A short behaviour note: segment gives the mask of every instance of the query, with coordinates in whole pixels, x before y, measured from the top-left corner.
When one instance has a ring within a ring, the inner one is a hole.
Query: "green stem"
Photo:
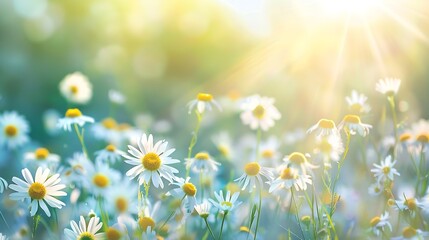
[[[392,114],[393,126],[395,142],[394,143],[393,156],[394,154],[393,159],[395,159],[396,150],[396,146],[398,141],[397,126],[397,117],[395,107],[395,103],[394,96],[389,96],[388,99]]]
[[[228,211],[224,211],[223,219],[222,220],[220,232],[218,240],[222,239],[222,235],[224,223],[226,217],[228,213]]]
[[[259,196],[258,209],[258,213],[256,225],[255,229],[254,240],[255,240],[257,235],[259,224],[261,212],[262,200],[262,186],[260,189]],[[250,229],[249,230],[250,232]]]
[[[207,216],[206,218],[203,218],[208,229],[211,235],[214,240],[216,239],[210,226],[207,220]]]
[[[100,194],[98,197],[98,201],[100,212],[101,217],[103,225],[103,228],[105,232],[108,230],[108,217],[105,215],[107,215],[105,211],[104,210],[103,202],[103,198]]]
[[[262,134],[261,128],[258,128],[257,133],[257,141],[255,150],[256,154],[255,159],[256,163],[259,159],[260,157],[259,151],[259,148],[261,140]]]
[[[33,224],[32,235],[32,239],[36,238],[35,237],[36,232],[38,227],[39,222],[41,218],[41,216],[37,214],[37,211],[35,215],[33,218]]]
[[[291,189],[292,201],[294,204],[295,210],[295,214],[297,222],[298,222],[299,228],[304,239],[305,240],[306,238],[303,231],[300,219],[299,220],[298,209],[295,198],[294,197],[294,192],[292,188]]]
[[[89,159],[89,157],[84,141],[84,130],[82,127],[82,132],[80,132],[77,124],[75,122],[74,127],[74,128],[76,132],[77,136],[82,147],[83,152],[86,158]]]
[[[193,148],[196,144],[198,139],[198,135],[200,128],[202,120],[203,115],[201,114],[196,110],[195,109],[195,113],[197,117],[197,122],[196,126],[192,135],[192,138],[189,145],[188,149],[188,153],[187,158],[190,159],[192,155],[192,152]],[[190,171],[190,170],[188,167],[186,170],[186,177],[189,177]]]
[[[162,229],[162,226],[163,228],[172,217],[176,211],[176,209],[174,209],[170,214],[166,220],[164,222],[159,228],[160,229]],[[186,196],[186,193],[182,198],[180,204],[181,205],[183,201]]]
[[[0,215],[3,220],[4,221],[7,228],[7,229],[11,229],[10,228],[2,212],[0,210]]]

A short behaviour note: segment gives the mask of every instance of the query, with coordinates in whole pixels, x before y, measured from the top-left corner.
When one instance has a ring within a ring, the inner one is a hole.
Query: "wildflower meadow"
[[[0,0],[0,240],[27,239],[106,240],[219,239],[312,239],[429,239],[429,110],[428,106],[429,72],[427,65],[429,58],[429,2],[413,0],[339,0],[283,1],[260,0],[104,1]]]

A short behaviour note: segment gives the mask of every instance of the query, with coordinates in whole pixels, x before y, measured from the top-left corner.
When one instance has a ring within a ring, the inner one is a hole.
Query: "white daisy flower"
[[[115,145],[111,144],[109,144],[103,149],[95,152],[96,160],[97,161],[107,162],[111,164],[113,164],[120,160],[122,156],[122,155],[126,154],[122,151],[117,149]]]
[[[57,125],[59,128],[63,128],[66,131],[72,131],[72,125],[76,124],[82,127],[88,122],[89,123],[94,123],[94,119],[88,116],[82,115],[81,111],[76,108],[72,108],[74,109],[68,109],[65,114],[65,118],[60,118]]]
[[[59,87],[61,94],[65,97],[67,101],[80,104],[85,104],[91,100],[92,94],[92,86],[87,77],[79,72],[75,72],[66,76],[60,83]]]
[[[393,205],[394,209],[404,211],[410,211],[412,214],[414,216],[417,210],[420,209],[427,209],[428,205],[421,201],[413,197],[409,197],[401,196],[401,198],[400,199],[395,201],[396,203],[397,204]]]
[[[324,163],[326,167],[330,167],[331,165],[331,161],[337,162],[338,163],[344,150],[343,144],[340,135],[329,135],[331,136],[323,137],[317,137],[316,140],[316,149],[315,147],[314,153],[322,155]]]
[[[195,158],[186,158],[185,160],[186,168],[191,170],[196,173],[205,172],[214,172],[218,170],[218,166],[222,165],[221,164],[215,161],[208,153],[204,152],[199,152],[193,157]]]
[[[386,157],[384,161],[381,161],[381,165],[380,165],[374,163],[375,168],[371,169],[371,172],[373,172],[375,177],[376,177],[378,182],[384,182],[389,179],[389,180],[393,181],[394,175],[400,176],[399,172],[394,168],[395,163],[396,165],[396,161],[392,162],[392,158],[390,155]]]
[[[386,225],[392,232],[392,226],[389,221],[389,214],[387,211],[383,214],[380,215],[382,216],[377,216],[371,219],[370,223],[372,232],[377,236],[380,236],[380,233],[384,232]]]
[[[65,236],[67,240],[100,240],[105,239],[105,233],[97,233],[102,227],[103,224],[98,217],[91,217],[89,220],[88,226],[83,216],[80,216],[79,226],[74,220],[70,222],[71,228],[71,230],[66,228],[64,231]]]
[[[207,218],[210,214],[210,210],[212,205],[206,199],[205,198],[201,204],[198,204],[194,206],[194,207],[196,211],[202,219],[203,218]]]
[[[222,189],[219,193],[214,192],[215,197],[217,201],[210,199],[209,200],[213,205],[221,211],[223,212],[227,212],[231,211],[242,203],[243,202],[237,201],[240,193],[239,192],[235,192],[231,197],[231,192],[229,191],[227,191],[225,198],[224,198]]]
[[[276,137],[272,136],[268,138],[268,140],[261,143],[259,149],[261,160],[265,163],[272,167],[276,166],[278,162],[281,158],[281,154],[279,151],[280,143]]]
[[[123,155],[127,160],[124,161],[134,167],[127,171],[126,175],[132,178],[138,177],[140,186],[144,183],[149,184],[152,182],[156,189],[159,185],[162,189],[165,185],[160,177],[164,178],[170,182],[172,182],[175,173],[178,173],[178,170],[167,165],[180,162],[179,160],[171,158],[170,156],[175,150],[174,148],[166,150],[168,144],[165,140],[159,141],[153,144],[153,136],[150,134],[148,138],[146,134],[143,135],[138,143],[138,149],[128,144],[128,153],[131,155]]]
[[[84,185],[85,181],[87,178],[88,173],[93,167],[93,163],[81,152],[77,152],[73,154],[72,158],[68,159],[68,163],[71,167],[65,171],[64,174],[66,181],[77,185],[80,186]]]
[[[6,112],[0,115],[0,146],[5,146],[10,149],[14,149],[24,144],[29,141],[28,135],[30,130],[29,125],[25,118],[13,111],[14,112]]]
[[[378,182],[377,182],[373,184],[371,184],[368,188],[368,194],[372,196],[376,196],[380,195],[383,191],[384,189],[383,185]]]
[[[128,235],[128,230],[126,225],[118,222],[110,226],[109,227],[106,231],[105,233],[106,237],[107,240],[130,240],[129,236]]]
[[[280,176],[276,179],[272,181],[269,182],[270,186],[269,191],[270,193],[277,190],[278,189],[284,188],[289,189],[293,186],[295,187],[296,191],[305,190],[307,189],[307,184],[312,184],[311,176],[306,174],[299,174],[298,170],[292,167],[284,167],[281,171]]]
[[[100,195],[104,195],[109,190],[112,185],[120,180],[121,176],[120,172],[116,170],[109,167],[109,165],[100,161],[96,161],[95,166],[91,165],[88,170],[87,178],[84,179],[87,181],[87,187],[90,192],[97,196]]]
[[[159,211],[161,206],[161,202],[159,201],[157,202],[156,202],[152,208],[152,211],[150,211],[149,206],[150,208],[150,204],[147,205],[143,210],[141,214],[139,214],[139,215],[138,222],[137,220],[138,225],[143,232],[145,232],[149,229],[155,229],[156,222],[155,216],[158,216],[157,213],[159,214],[158,210]]]
[[[154,229],[150,227],[148,227],[142,234],[142,240],[154,240],[158,239],[156,233]]]
[[[196,187],[193,183],[189,182],[190,178],[188,177],[186,180],[182,178],[175,178],[175,182],[171,183],[172,184],[178,186],[178,188],[173,189],[168,192],[167,195],[171,195],[179,199],[183,198],[182,203],[182,205],[185,211],[185,214],[188,215],[192,213],[195,205],[196,205],[196,199],[195,197],[197,192],[197,188]]]
[[[429,143],[429,121],[424,119],[420,119],[419,121],[411,125],[411,132],[414,137],[415,142],[419,145],[425,144]]]
[[[67,187],[63,184],[59,184],[61,180],[58,173],[50,176],[50,170],[39,167],[36,172],[34,181],[29,169],[26,168],[22,170],[22,174],[25,180],[25,181],[13,176],[12,181],[16,184],[10,184],[9,188],[17,192],[15,193],[11,193],[9,197],[13,200],[30,200],[31,204],[31,208],[30,213],[33,217],[37,212],[39,207],[45,212],[48,217],[51,215],[49,210],[48,205],[55,208],[61,209],[65,204],[54,197],[65,196],[67,195],[64,191],[59,191]]]
[[[212,140],[220,154],[224,157],[228,159],[234,158],[233,157],[234,155],[232,147],[232,140],[228,132],[224,131],[223,131],[219,133],[213,136],[212,135]]]
[[[251,129],[256,129],[260,128],[265,131],[274,126],[274,121],[280,119],[281,115],[277,109],[274,105],[275,99],[267,97],[262,97],[258,95],[254,95],[245,99],[242,105],[242,109],[243,111],[240,116],[242,121],[244,125],[249,125]]]
[[[320,119],[317,123],[308,129],[307,132],[309,134],[313,132],[316,132],[317,136],[321,137],[324,136],[337,135],[340,133],[339,132],[334,122],[334,121],[327,119]]]
[[[289,166],[296,167],[300,170],[300,174],[302,174],[306,175],[308,171],[309,172],[312,172],[312,169],[317,168],[317,166],[312,164],[308,161],[307,157],[311,157],[310,156],[309,154],[305,154],[305,155],[299,152],[293,152],[285,157],[283,160],[284,161],[284,165]]]
[[[6,188],[7,190],[8,185],[7,181],[4,179],[0,177],[0,193],[3,193]]]
[[[60,113],[56,110],[52,109],[48,109],[50,110],[46,110],[43,114],[43,122],[45,130],[49,135],[55,135],[59,133],[60,131],[60,130],[57,126],[58,121],[61,117]]]
[[[380,79],[376,84],[376,91],[377,91],[388,96],[392,96],[396,95],[399,89],[401,82],[401,80],[399,79],[388,78],[384,79]]]
[[[197,97],[193,100],[188,103],[187,105],[189,109],[189,115],[196,107],[196,109],[200,114],[204,113],[205,109],[207,109],[211,111],[213,107],[211,106],[213,105],[221,111],[222,110],[221,107],[217,101],[215,100],[214,99],[212,95],[207,93],[198,93]]]
[[[114,143],[118,144],[119,143],[120,135],[118,127],[119,126],[115,119],[109,117],[104,119],[103,120],[92,125],[91,129],[94,134],[94,137],[97,139],[103,140],[110,143]]]
[[[357,131],[361,136],[366,136],[369,132],[372,127],[371,125],[362,123],[359,116],[355,115],[346,115],[338,126],[339,130],[344,129],[349,131],[351,135],[355,135]]]
[[[242,190],[245,190],[249,185],[249,192],[252,192],[256,187],[256,182],[261,188],[263,185],[263,181],[261,176],[263,176],[266,180],[270,181],[273,179],[273,175],[272,170],[266,167],[262,167],[259,163],[255,162],[250,162],[245,165],[244,168],[245,173],[240,177],[234,180],[234,181],[239,182],[242,188]]]
[[[367,99],[366,95],[360,94],[357,91],[353,90],[351,94],[351,96],[347,96],[346,99],[348,106],[352,113],[355,114],[367,113],[371,110],[370,106],[366,103]]]
[[[422,240],[429,236],[429,232],[425,232],[419,229],[416,229],[410,226],[406,227],[405,227],[402,232],[402,236],[394,237],[390,239],[392,240]]]
[[[109,212],[113,214],[117,214],[117,216],[121,216],[126,215],[131,216],[131,214],[138,214],[138,202],[136,198],[135,194],[138,190],[138,186],[129,180],[129,178],[125,178],[121,181],[113,183],[112,187],[108,189],[107,193],[105,194],[108,208]]]
[[[108,93],[109,99],[111,102],[119,105],[122,104],[124,104],[126,100],[126,97],[120,92],[116,90],[111,89]]]
[[[24,157],[24,161],[26,161],[29,163],[35,164],[37,166],[48,167],[53,166],[59,163],[60,159],[60,156],[56,154],[52,153],[46,148],[41,147],[43,148],[38,148],[33,152],[27,152]]]

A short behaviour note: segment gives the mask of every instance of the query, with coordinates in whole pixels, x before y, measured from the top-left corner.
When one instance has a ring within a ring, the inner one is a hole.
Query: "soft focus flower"
[[[111,89],[108,93],[109,99],[111,102],[119,105],[122,104],[124,104],[126,100],[126,97],[120,92],[116,90]]]
[[[105,195],[109,212],[113,214],[117,213],[117,216],[121,216],[134,214],[138,214],[138,200],[136,194],[138,190],[138,185],[133,182],[128,178],[124,177],[121,181],[112,182],[112,186],[108,189]]]
[[[183,198],[182,203],[182,205],[185,210],[185,214],[189,215],[190,214],[191,214],[196,204],[196,198],[195,198],[197,191],[197,189],[193,183],[189,182],[190,178],[188,177],[186,180],[182,178],[175,178],[175,181],[171,184],[178,186],[178,188],[175,188],[171,190],[167,193],[167,195],[171,195],[175,197],[180,199]]]
[[[3,193],[4,190],[7,189],[8,185],[7,181],[4,179],[0,177],[0,193]]]
[[[124,152],[116,148],[116,146],[112,144],[109,144],[103,149],[95,152],[96,160],[97,161],[107,162],[111,164],[113,164],[120,160],[122,156],[122,155],[126,154]]]
[[[71,230],[66,228],[64,231],[65,236],[67,240],[100,240],[105,239],[105,233],[97,233],[101,228],[103,224],[98,217],[95,216],[90,218],[88,225],[87,225],[85,220],[83,216],[80,216],[79,226],[74,220],[70,222],[71,228]]]
[[[271,181],[273,178],[273,174],[269,168],[263,167],[258,163],[256,162],[250,162],[245,165],[244,168],[245,173],[240,177],[233,181],[238,181],[242,188],[242,190],[246,189],[247,186],[249,186],[249,192],[252,192],[256,187],[256,183],[262,188],[263,184],[263,181],[261,177],[262,175],[266,180]]]
[[[79,72],[75,72],[66,76],[60,83],[59,87],[61,94],[65,97],[67,101],[80,104],[85,104],[91,100],[92,94],[92,86],[87,77]]]
[[[345,129],[349,131],[351,135],[355,135],[357,131],[361,136],[366,136],[369,132],[369,131],[372,127],[371,125],[362,123],[359,116],[355,115],[346,115],[341,122],[338,127],[341,131],[341,129]]]
[[[175,173],[178,173],[178,170],[168,165],[180,162],[179,160],[170,158],[170,156],[175,150],[174,148],[166,150],[168,144],[165,140],[159,141],[153,144],[153,136],[150,134],[148,138],[146,134],[143,135],[138,143],[138,149],[128,144],[128,153],[131,155],[123,155],[127,160],[124,161],[134,167],[127,171],[126,175],[132,178],[138,177],[140,186],[144,183],[149,184],[152,182],[156,188],[160,187],[163,188],[164,184],[161,177],[166,179],[170,182],[172,182]]]
[[[204,113],[205,109],[210,110],[212,110],[212,105],[221,110],[221,107],[217,101],[215,100],[214,99],[212,95],[207,93],[198,93],[197,98],[191,101],[187,104],[189,109],[189,115],[196,107],[196,109],[200,114]]]
[[[26,168],[22,170],[22,174],[25,180],[25,181],[13,176],[12,181],[16,184],[10,184],[9,188],[17,192],[15,193],[11,193],[10,198],[14,200],[30,200],[31,204],[31,208],[30,213],[33,217],[37,212],[39,207],[45,212],[48,217],[51,215],[49,210],[48,205],[55,208],[61,209],[65,204],[54,197],[61,196],[66,196],[67,194],[61,190],[67,187],[63,184],[59,184],[61,180],[58,173],[50,176],[50,170],[39,167],[36,172],[34,180],[29,170]]]
[[[401,80],[399,79],[388,78],[384,79],[380,79],[376,84],[376,91],[377,91],[388,96],[391,96],[396,95],[399,89],[401,82]]]
[[[24,160],[34,164],[37,166],[49,167],[59,163],[60,159],[60,156],[56,154],[52,153],[46,148],[41,147],[43,148],[38,148],[33,152],[27,152],[24,157]]]
[[[311,157],[310,156],[309,154],[303,154],[299,152],[293,152],[285,157],[283,160],[284,161],[284,165],[289,166],[287,165],[293,166],[298,168],[303,175],[307,174],[307,172],[311,172],[312,170],[313,169],[318,167],[312,164],[308,161],[307,157]]]
[[[382,231],[384,233],[386,225],[392,232],[392,226],[389,221],[389,213],[386,211],[385,213],[375,217],[371,219],[370,223],[373,233],[377,236],[379,236]]]
[[[68,109],[65,114],[65,117],[58,120],[58,124],[57,124],[59,128],[62,128],[66,131],[72,131],[72,125],[78,124],[81,128],[82,127],[88,122],[89,123],[93,123],[94,119],[88,116],[83,115],[79,109],[75,108],[71,109]]]
[[[242,109],[243,111],[240,116],[242,121],[244,125],[249,125],[251,129],[256,129],[260,128],[265,131],[274,126],[274,121],[280,119],[281,115],[277,109],[274,105],[274,99],[267,97],[262,97],[258,95],[254,95],[245,99],[244,103],[242,105]]]
[[[293,186],[295,187],[296,191],[305,190],[307,189],[307,184],[312,184],[311,176],[306,174],[299,174],[298,170],[292,167],[285,167],[280,171],[280,176],[276,179],[270,182],[269,181],[270,186],[269,191],[270,193],[277,190],[278,189],[284,188],[289,189]]]
[[[217,171],[220,164],[220,163],[216,162],[208,153],[204,152],[199,152],[193,157],[195,158],[186,158],[185,160],[186,168],[191,170],[196,173],[205,172],[210,172]]]
[[[419,200],[413,197],[409,197],[401,196],[399,200],[396,200],[396,204],[392,206],[397,210],[406,211],[410,211],[412,214],[414,216],[417,210],[420,209],[427,209],[429,206],[429,204]]]
[[[217,201],[210,199],[209,200],[213,205],[221,211],[226,212],[227,212],[231,211],[242,203],[242,202],[237,201],[238,198],[240,193],[238,192],[234,193],[231,197],[231,192],[229,191],[227,191],[225,198],[224,198],[222,189],[219,193],[214,192],[215,197]]]
[[[30,130],[29,125],[25,118],[13,111],[14,112],[6,112],[0,115],[0,146],[5,146],[11,149],[14,149],[21,146],[29,141],[28,134]]]
[[[0,234],[0,240],[8,240],[7,236],[2,234],[1,232]]]
[[[198,204],[194,206],[194,207],[196,211],[202,219],[203,218],[207,218],[210,214],[211,204],[205,198],[201,204]]]
[[[346,101],[351,112],[354,114],[368,113],[371,109],[369,105],[366,103],[367,99],[366,95],[360,94],[357,91],[353,90],[351,94],[351,96],[347,96],[346,99]]]
[[[338,135],[338,130],[334,122],[334,121],[327,119],[320,119],[317,123],[308,129],[307,132],[309,134],[315,131],[316,131],[317,136],[323,136]]]
[[[213,136],[212,137],[212,141],[215,145],[216,146],[219,153],[224,157],[228,159],[231,159],[234,155],[233,149],[232,146],[232,140],[230,135],[227,131],[223,131]]]
[[[99,195],[103,195],[109,190],[112,185],[120,180],[121,176],[120,172],[114,169],[109,167],[107,163],[100,161],[96,161],[95,166],[91,165],[91,166],[88,170],[86,179],[88,184],[86,184],[88,191],[92,193],[97,196]]]
[[[425,232],[419,229],[416,229],[410,226],[406,227],[405,227],[402,232],[402,236],[394,237],[390,239],[393,240],[420,240],[424,239],[429,236],[429,232]]]
[[[324,162],[325,166],[329,167],[331,166],[330,161],[339,162],[341,155],[344,151],[344,147],[340,136],[338,135],[329,135],[331,136],[324,137],[320,137],[316,138],[316,146],[315,153],[320,153],[323,157]]]
[[[400,176],[399,172],[394,168],[395,163],[396,165],[396,161],[392,162],[392,158],[390,155],[386,157],[384,161],[381,161],[381,165],[380,165],[374,163],[375,168],[371,169],[371,172],[373,172],[375,177],[376,177],[378,182],[384,182],[389,179],[391,181],[393,181],[394,175]]]

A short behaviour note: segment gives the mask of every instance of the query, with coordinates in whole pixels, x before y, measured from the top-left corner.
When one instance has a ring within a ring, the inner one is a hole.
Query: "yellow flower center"
[[[424,134],[419,134],[416,139],[418,141],[422,143],[428,143],[429,141],[429,134],[423,133]]]
[[[220,203],[222,204],[220,205],[225,206],[232,207],[232,203],[228,201],[224,201]]]
[[[198,152],[195,156],[195,159],[200,160],[209,160],[209,158],[210,158],[208,154],[204,152],[200,152],[199,154]]]
[[[321,152],[326,153],[330,153],[332,150],[332,146],[326,138],[323,138],[319,144],[319,148]]]
[[[333,129],[335,128],[335,124],[332,120],[326,119],[320,119],[318,123],[318,127],[328,129]]]
[[[390,171],[391,170],[390,167],[387,166],[382,169],[382,170],[384,174],[388,174]]]
[[[255,118],[256,117],[257,119],[261,119],[265,116],[265,112],[266,112],[264,107],[261,105],[257,105],[253,110],[252,112]]]
[[[360,124],[361,122],[360,117],[356,115],[346,115],[343,120],[344,120],[344,122],[355,124]]]
[[[74,109],[68,109],[65,114],[66,117],[69,118],[74,118],[82,116],[82,114],[80,110],[76,108],[72,108]]]
[[[269,149],[265,149],[267,150],[263,150],[261,154],[263,158],[269,158],[267,159],[273,158],[274,154],[274,151],[273,151]]]
[[[411,139],[411,134],[407,133],[403,133],[405,134],[400,135],[399,139],[402,143],[403,142],[407,141]]]
[[[288,167],[288,168],[283,169],[281,173],[280,178],[286,180],[292,179],[296,179],[297,177],[296,173],[292,169]]]
[[[36,182],[35,182],[31,184],[29,188],[28,193],[31,198],[31,199],[35,199],[38,200],[43,199],[46,194],[46,189],[44,185],[40,183]]]
[[[131,126],[129,124],[125,123],[122,123],[118,125],[117,128],[119,131],[125,131],[131,129]]]
[[[89,232],[84,232],[80,234],[78,238],[78,240],[95,240],[95,236],[91,233]]]
[[[114,145],[110,144],[108,145],[107,145],[105,149],[110,152],[115,152],[116,148]]]
[[[220,146],[219,144],[218,149],[221,155],[225,156],[229,156],[229,148],[225,146],[221,145]]]
[[[259,172],[261,168],[259,164],[256,162],[253,162],[246,164],[244,168],[245,171],[248,176],[256,176]]]
[[[147,231],[148,226],[149,228],[150,226],[152,230],[153,230],[155,226],[155,222],[152,218],[148,217],[140,217],[138,221],[138,223],[140,227],[143,231]]]
[[[408,226],[410,227],[406,227],[404,228],[402,233],[403,237],[408,238],[410,238],[416,235],[417,233],[416,229],[412,228],[414,227]]]
[[[119,240],[121,237],[121,233],[116,229],[112,227],[109,227],[107,231],[106,232],[106,239],[109,240]]]
[[[191,196],[195,196],[195,195],[197,191],[196,186],[191,183],[185,183],[182,187],[182,188],[186,195]]]
[[[417,205],[415,199],[413,198],[409,198],[405,200],[404,204],[411,210],[415,210],[417,209]]]
[[[116,206],[117,211],[121,213],[126,212],[128,209],[128,202],[126,198],[122,197],[118,197],[116,200],[115,204]]]
[[[148,152],[142,159],[142,163],[145,169],[152,171],[155,171],[159,169],[161,165],[161,160],[158,154],[152,152]]]
[[[102,124],[104,128],[109,129],[113,129],[117,127],[117,122],[112,118],[106,118],[100,123]]]
[[[377,216],[373,218],[370,220],[370,223],[371,227],[375,227],[381,220],[380,217]]]
[[[245,226],[241,226],[239,229],[240,232],[250,232],[249,228]]]
[[[311,221],[311,217],[307,215],[306,215],[302,217],[301,216],[301,221],[305,223],[309,223]]]
[[[292,163],[300,165],[301,164],[305,163],[307,160],[304,154],[303,154],[299,152],[294,152],[289,155],[289,161],[293,162]]]
[[[100,173],[96,173],[98,174],[95,174],[93,178],[93,182],[96,186],[100,188],[104,188],[108,186],[109,184],[109,178],[105,175]]]
[[[390,200],[389,198],[387,202],[388,206],[392,207],[392,206],[396,205],[396,204],[395,200],[390,198]]]
[[[355,103],[350,106],[350,110],[354,113],[360,113],[362,111],[363,107],[362,105],[358,103]]]
[[[211,94],[203,93],[199,93],[197,96],[197,100],[207,102],[212,101],[213,97]]]
[[[395,95],[395,91],[391,90],[388,91],[384,94],[389,97],[393,97]]]
[[[229,182],[226,186],[226,190],[231,192],[232,194],[238,192],[240,192],[241,189],[239,185],[235,183],[231,182]]]
[[[6,136],[11,137],[13,137],[17,135],[18,133],[18,128],[16,126],[12,125],[7,125],[4,129],[4,134],[5,132]]]
[[[74,85],[71,85],[69,89],[71,90],[69,91],[73,94],[76,94],[78,91],[78,87]]]
[[[49,153],[48,149],[44,148],[38,148],[37,150],[36,148],[35,155],[36,159],[41,160],[46,159],[48,157]]]

